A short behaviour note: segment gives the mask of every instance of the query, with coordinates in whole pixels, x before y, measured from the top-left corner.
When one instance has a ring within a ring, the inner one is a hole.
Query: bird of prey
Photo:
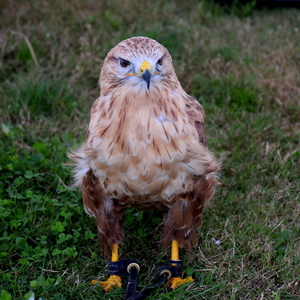
[[[204,206],[213,195],[217,183],[216,174],[220,166],[208,149],[205,131],[205,114],[201,105],[183,90],[173,68],[172,59],[167,49],[155,40],[145,37],[135,37],[122,41],[109,52],[105,58],[100,77],[101,94],[91,108],[89,128],[86,133],[84,142],[81,147],[68,155],[75,163],[75,185],[81,188],[85,211],[96,219],[100,247],[106,256],[112,250],[112,261],[118,261],[118,245],[122,243],[124,234],[123,229],[124,213],[127,207],[134,207],[143,210],[152,209],[166,211],[163,223],[162,241],[164,246],[172,243],[172,259],[178,259],[178,248],[184,246],[190,247],[197,242],[197,228],[201,225]],[[103,285],[107,291],[114,285],[121,286],[121,279],[112,274]],[[170,281],[170,285],[174,287],[181,284]]]

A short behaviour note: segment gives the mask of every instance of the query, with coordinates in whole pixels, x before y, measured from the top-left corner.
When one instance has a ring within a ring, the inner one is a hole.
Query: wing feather
[[[205,131],[205,113],[200,103],[195,99],[189,95],[186,96],[184,100],[185,100],[186,106],[186,112],[188,116],[189,120],[189,121],[196,129],[198,134],[199,142],[205,146],[206,148],[207,146],[207,139]]]

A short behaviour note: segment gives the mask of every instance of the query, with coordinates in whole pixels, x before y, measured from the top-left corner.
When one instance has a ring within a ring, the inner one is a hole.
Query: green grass
[[[191,253],[181,250],[185,273],[197,275],[198,281],[190,286],[184,286],[168,294],[163,286],[148,299],[299,299],[300,273],[300,171],[300,87],[299,9],[253,10],[251,5],[225,9],[208,1],[127,1],[122,7],[120,1],[29,1],[5,0],[0,3],[1,20],[0,109],[0,299],[122,299],[124,292],[123,288],[104,295],[99,287],[91,286],[90,281],[95,278],[106,279],[106,262],[99,252],[95,222],[84,213],[79,192],[68,188],[73,183],[66,153],[69,149],[81,143],[88,123],[90,107],[99,94],[98,79],[101,66],[107,52],[122,39],[138,35],[146,35],[159,41],[170,50],[180,82],[186,91],[201,101],[207,114],[207,131],[210,149],[223,161],[219,184],[214,200],[205,211],[203,227],[199,232],[199,244]],[[155,269],[168,261],[169,251],[160,249],[161,213],[129,210],[125,220],[126,236],[120,256],[138,259],[142,267],[140,285],[148,285],[155,275]],[[34,52],[30,51],[28,40]]]

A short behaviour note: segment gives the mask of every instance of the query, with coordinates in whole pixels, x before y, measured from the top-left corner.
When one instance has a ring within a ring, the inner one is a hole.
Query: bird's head
[[[163,46],[154,40],[146,37],[134,37],[121,42],[108,53],[101,72],[100,85],[102,90],[124,88],[134,93],[138,93],[157,90],[158,91],[162,89],[167,84],[170,89],[172,84],[174,85],[179,84],[172,63],[172,59],[167,49]]]

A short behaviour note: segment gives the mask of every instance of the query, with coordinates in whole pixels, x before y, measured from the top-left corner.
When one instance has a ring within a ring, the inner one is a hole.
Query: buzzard
[[[220,166],[208,149],[204,125],[205,114],[201,105],[183,90],[173,68],[172,59],[167,49],[155,40],[145,37],[135,37],[122,41],[109,52],[105,58],[100,78],[101,94],[91,108],[89,128],[86,133],[84,142],[81,147],[68,155],[75,163],[75,185],[81,188],[85,212],[96,218],[100,248],[107,256],[112,250],[112,261],[118,261],[118,246],[124,239],[123,222],[126,208],[165,210],[162,239],[164,247],[172,242],[172,260],[178,260],[178,247],[186,246],[190,249],[197,241],[197,228],[201,225],[203,209],[214,193],[216,183],[216,173]],[[103,285],[107,291],[114,285],[121,286],[121,279],[116,275],[111,275]],[[174,283],[171,278],[169,285],[175,287],[181,283]]]

